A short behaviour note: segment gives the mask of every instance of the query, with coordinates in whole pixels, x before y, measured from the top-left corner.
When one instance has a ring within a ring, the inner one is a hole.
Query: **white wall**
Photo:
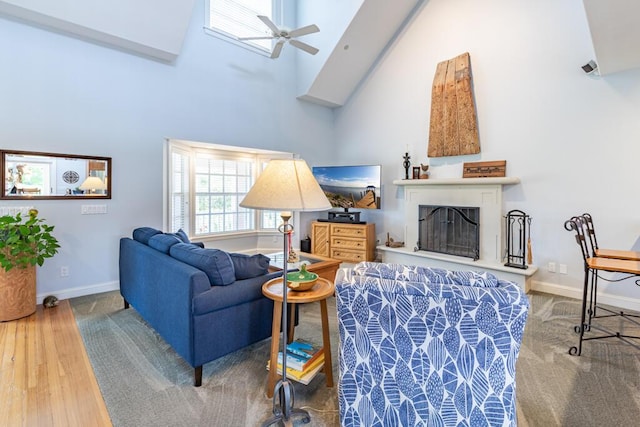
[[[205,34],[204,29],[204,0],[198,0],[180,57],[172,64],[161,63],[0,17],[0,51],[3,59],[0,69],[0,148],[113,157],[112,183],[113,199],[106,201],[108,215],[80,215],[81,200],[46,200],[29,203],[17,201],[1,202],[3,206],[36,205],[43,217],[55,226],[55,234],[62,244],[61,252],[38,269],[38,295],[57,294],[62,298],[117,287],[119,239],[139,226],[162,227],[162,165],[164,138],[172,138],[296,152],[303,158],[325,163],[334,157],[325,147],[333,141],[332,112],[328,109],[296,100],[295,56],[286,51],[275,61]],[[60,278],[60,266],[69,266],[70,277]]]
[[[631,71],[600,78],[585,75],[580,67],[594,56],[582,2],[578,0],[485,0],[429,0],[347,104],[336,112],[335,131],[339,157],[364,164],[381,162],[383,166],[382,212],[369,215],[376,223],[378,237],[383,241],[387,231],[398,241],[403,237],[403,192],[392,184],[392,180],[403,178],[402,156],[407,145],[414,164],[430,162],[432,178],[462,176],[462,162],[507,159],[507,175],[521,177],[522,183],[505,192],[505,211],[517,208],[531,214],[534,263],[544,267],[551,261],[568,266],[568,275],[552,274],[542,268],[534,277],[534,288],[579,296],[583,279],[582,262],[575,239],[563,227],[564,221],[574,214],[589,212],[594,216],[601,247],[640,250],[640,200],[637,182],[637,164],[640,157],[640,71]],[[437,63],[466,51],[470,52],[481,144],[481,155],[426,159],[428,137],[431,89]],[[628,280],[624,284],[604,285],[610,302],[640,308],[640,289]]]

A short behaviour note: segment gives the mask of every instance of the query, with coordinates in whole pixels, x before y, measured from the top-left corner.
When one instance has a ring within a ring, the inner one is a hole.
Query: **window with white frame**
[[[169,162],[170,166],[169,173],[170,177],[169,188],[170,222],[169,226],[174,231],[181,229],[186,230],[190,229],[188,210],[190,203],[189,199],[190,167],[190,152],[174,145],[171,149]]]
[[[279,212],[248,209],[238,206],[270,159],[292,157],[291,153],[260,151],[215,145],[208,148],[202,144],[190,144],[186,142],[169,141],[168,190],[168,223],[173,232],[181,228],[194,237],[219,236],[229,234],[275,230],[280,222]]]
[[[254,159],[248,158],[226,158],[219,156],[196,153],[195,160],[195,214],[194,235],[213,234],[219,233],[248,231],[253,229],[254,219],[252,211],[239,206],[240,202],[248,192],[253,182]]]
[[[282,0],[208,0],[206,28],[213,30],[215,35],[220,35],[253,47],[265,52],[271,52],[272,40],[268,39],[260,40],[238,40],[238,38],[271,36],[271,32],[257,16],[262,15],[269,17],[277,26],[282,22],[280,18],[282,5]]]

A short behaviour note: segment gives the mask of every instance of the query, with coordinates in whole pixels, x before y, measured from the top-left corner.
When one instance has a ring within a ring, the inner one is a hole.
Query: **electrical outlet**
[[[107,214],[107,206],[105,205],[82,205],[81,208],[81,215]]]
[[[68,277],[69,275],[69,267],[67,266],[64,266],[60,267],[60,276],[63,277]]]
[[[567,264],[559,264],[559,273],[562,274],[568,274]]]
[[[554,262],[549,262],[547,268],[549,272],[554,273],[556,272],[556,263]]]

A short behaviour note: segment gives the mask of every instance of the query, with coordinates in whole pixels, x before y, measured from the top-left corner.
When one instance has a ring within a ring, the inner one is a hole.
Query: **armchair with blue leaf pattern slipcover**
[[[515,283],[500,280],[491,274],[391,264],[363,262],[350,269],[341,269],[336,278],[336,290],[339,333],[339,405],[341,426],[516,426],[516,399],[515,368],[529,307],[527,296]]]

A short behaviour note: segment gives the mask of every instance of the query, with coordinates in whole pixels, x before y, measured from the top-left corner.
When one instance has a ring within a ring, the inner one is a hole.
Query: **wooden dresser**
[[[373,261],[375,257],[376,238],[375,231],[375,224],[371,223],[363,224],[335,223],[317,221],[312,223],[312,232],[311,236],[312,244],[312,253],[351,263],[356,263],[362,261]]]

